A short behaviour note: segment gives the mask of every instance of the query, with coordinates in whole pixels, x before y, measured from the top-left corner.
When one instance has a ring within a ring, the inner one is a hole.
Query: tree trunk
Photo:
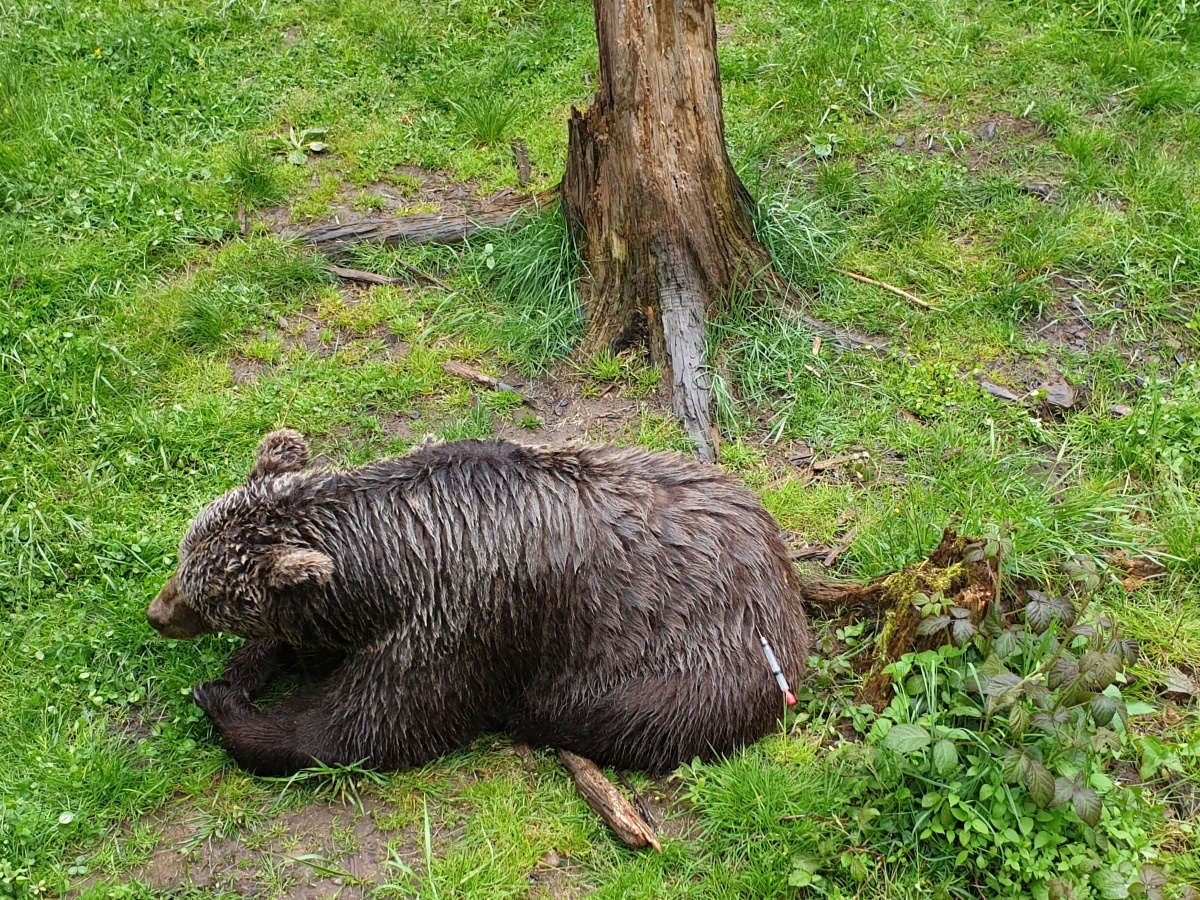
[[[713,0],[594,0],[600,67],[596,98],[584,115],[573,109],[569,129],[569,152],[562,197],[567,219],[588,271],[580,286],[588,320],[583,355],[647,344],[653,360],[662,367],[673,405],[705,460],[716,457],[711,417],[711,381],[705,363],[705,322],[713,301],[751,283],[771,262],[753,234],[752,201],[730,163],[725,146]]]

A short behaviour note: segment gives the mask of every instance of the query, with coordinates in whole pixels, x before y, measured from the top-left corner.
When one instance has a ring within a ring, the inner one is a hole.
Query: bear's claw
[[[227,708],[241,706],[249,703],[250,699],[246,691],[223,680],[208,682],[201,682],[193,688],[192,695],[194,704],[205,712],[210,715]]]

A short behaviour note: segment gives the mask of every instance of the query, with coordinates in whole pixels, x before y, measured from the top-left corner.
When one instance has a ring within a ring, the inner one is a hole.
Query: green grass
[[[261,850],[252,862],[266,894],[347,865],[359,840],[346,823],[368,815],[383,834],[380,896],[523,896],[548,884],[615,897],[855,896],[854,872],[836,862],[821,870],[823,887],[796,888],[797,858],[835,859],[829,844],[854,840],[843,812],[864,761],[834,743],[843,687],[853,681],[845,625],[824,627],[812,703],[786,733],[721,765],[680,770],[686,824],[660,858],[616,847],[547,754],[528,771],[491,739],[419,771],[375,779],[345,771],[284,787],[236,773],[190,700],[189,686],[216,673],[235,642],[218,636],[182,646],[153,638],[143,608],[170,573],[182,529],[201,506],[243,477],[260,434],[283,423],[304,430],[331,461],[354,463],[406,450],[427,431],[448,438],[539,430],[557,421],[446,376],[439,364],[449,357],[524,380],[554,369],[583,400],[620,410],[605,434],[656,449],[688,449],[679,424],[654,402],[657,375],[640,355],[569,359],[583,326],[576,290],[579,266],[557,210],[456,247],[361,248],[349,264],[408,279],[404,262],[436,276],[449,289],[418,282],[353,291],[326,275],[323,261],[239,220],[273,206],[280,221],[323,217],[337,204],[375,215],[391,191],[420,208],[419,184],[397,165],[442,171],[480,196],[517,184],[510,139],[526,141],[539,191],[564,172],[568,110],[586,103],[597,82],[591,7],[579,2],[298,0],[290,3],[0,2],[0,756],[0,896],[54,895],[90,876],[89,897],[153,895],[142,867],[183,822],[200,854],[232,837]],[[724,465],[756,489],[796,542],[835,546],[851,526],[856,535],[836,566],[862,579],[922,558],[948,524],[970,534],[1008,523],[1013,573],[1056,579],[1063,558],[1100,559],[1104,606],[1144,648],[1129,695],[1154,709],[1147,730],[1175,754],[1145,787],[1157,799],[1200,788],[1195,706],[1162,696],[1162,672],[1200,659],[1200,404],[1193,361],[1200,350],[1200,14],[1192,0],[729,2],[718,7],[727,131],[733,161],[757,200],[756,227],[812,317],[889,342],[893,353],[850,351],[817,336],[797,311],[726,297],[710,332]],[[960,872],[917,853],[879,860],[870,890],[885,897],[970,896]],[[1200,876],[1195,830],[1170,819],[1153,827],[1171,895]],[[320,847],[284,846],[281,815],[345,803],[349,812]],[[1057,373],[1080,390],[1073,410],[996,400],[977,385],[980,376],[1022,395]],[[1165,565],[1164,575],[1128,592],[1109,554],[1143,549]],[[790,460],[805,443],[816,458],[868,451],[853,467],[811,480]],[[273,139],[316,128],[330,148],[290,164]],[[831,270],[836,267],[892,284],[933,303],[932,310]],[[547,872],[538,862],[552,848],[570,864]],[[1081,345],[1062,321],[1087,314]]]

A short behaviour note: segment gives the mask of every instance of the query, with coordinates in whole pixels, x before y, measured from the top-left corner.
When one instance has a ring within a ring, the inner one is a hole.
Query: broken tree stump
[[[630,848],[639,849],[649,846],[661,853],[662,849],[654,831],[630,802],[591,760],[568,751],[559,749],[558,754],[564,765],[572,774],[577,789],[592,810],[600,816],[612,831]]]
[[[859,702],[870,704],[880,711],[890,702],[891,675],[885,669],[905,654],[934,648],[951,640],[952,621],[934,633],[922,634],[918,630],[924,617],[912,600],[919,594],[930,596],[940,592],[950,606],[966,612],[959,617],[977,630],[996,598],[997,575],[993,561],[976,552],[983,544],[946,529],[939,544],[926,559],[908,566],[898,572],[876,578],[864,584],[813,580],[805,581],[805,599],[810,608],[835,609],[875,616],[882,621],[876,641],[874,661],[859,693]]]

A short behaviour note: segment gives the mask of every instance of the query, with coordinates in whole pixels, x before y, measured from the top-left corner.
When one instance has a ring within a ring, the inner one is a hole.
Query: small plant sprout
[[[320,154],[329,150],[329,143],[315,139],[324,136],[329,130],[325,127],[314,127],[298,131],[290,126],[287,134],[274,136],[265,141],[266,148],[277,153],[283,153],[287,161],[294,165],[306,165],[310,154]]]

